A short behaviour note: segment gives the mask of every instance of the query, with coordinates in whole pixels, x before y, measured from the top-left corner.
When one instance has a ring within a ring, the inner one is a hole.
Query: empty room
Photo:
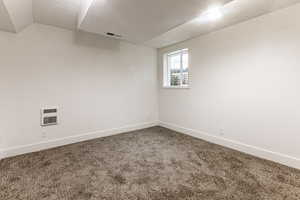
[[[0,0],[0,200],[300,200],[300,0]]]

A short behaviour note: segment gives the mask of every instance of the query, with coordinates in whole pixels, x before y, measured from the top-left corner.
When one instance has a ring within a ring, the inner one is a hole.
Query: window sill
[[[190,87],[188,86],[163,86],[163,89],[190,89]]]

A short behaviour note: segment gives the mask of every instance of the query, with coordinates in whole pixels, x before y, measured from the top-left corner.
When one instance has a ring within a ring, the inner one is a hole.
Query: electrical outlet
[[[226,135],[225,134],[225,133],[224,129],[220,129],[219,131],[219,135],[222,136]]]
[[[43,130],[42,133],[42,137],[43,139],[47,138],[47,135],[45,130]]]

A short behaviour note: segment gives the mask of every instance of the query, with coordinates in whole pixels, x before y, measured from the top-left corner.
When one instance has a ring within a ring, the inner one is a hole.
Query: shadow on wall
[[[107,37],[97,34],[90,33],[82,31],[77,31],[73,33],[73,35],[74,43],[77,45],[95,48],[108,50],[115,51],[120,51],[120,43],[121,41],[117,39]]]

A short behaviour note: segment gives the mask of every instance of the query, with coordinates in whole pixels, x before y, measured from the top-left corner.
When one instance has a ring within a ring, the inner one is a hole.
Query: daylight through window
[[[189,60],[188,49],[184,49],[178,51],[172,52],[165,55],[165,59],[164,63],[165,67],[164,72],[164,87],[188,87],[189,83],[189,69],[188,71],[189,65]]]

